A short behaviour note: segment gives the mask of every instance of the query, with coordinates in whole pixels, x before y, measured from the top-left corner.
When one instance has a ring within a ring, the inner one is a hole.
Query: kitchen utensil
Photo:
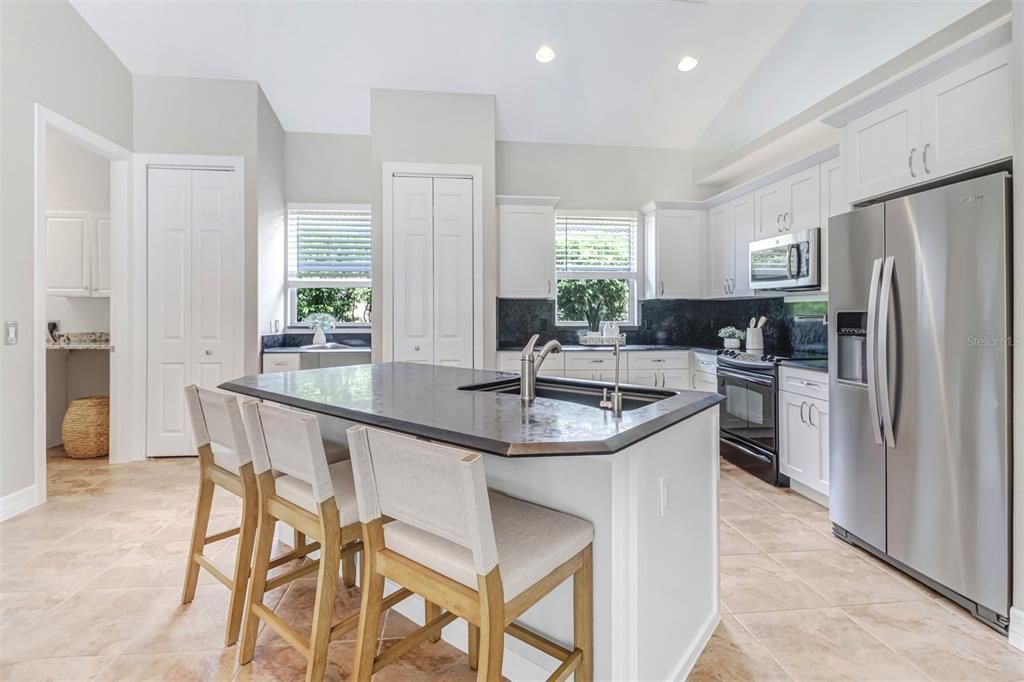
[[[754,328],[756,325],[756,319],[755,317],[751,317],[748,326],[748,328]]]
[[[757,328],[761,328],[765,325],[766,321],[766,317],[765,316],[761,316],[757,324]]]

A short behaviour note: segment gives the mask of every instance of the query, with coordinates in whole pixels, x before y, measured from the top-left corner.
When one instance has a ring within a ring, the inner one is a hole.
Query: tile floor
[[[1024,654],[1010,647],[1005,639],[965,614],[958,606],[865,553],[833,537],[827,510],[791,491],[774,488],[723,462],[720,489],[720,536],[722,621],[689,679],[694,680],[1024,680]]]
[[[221,646],[228,593],[204,572],[195,602],[185,607],[178,602],[195,496],[195,460],[176,459],[110,467],[105,460],[74,461],[52,452],[48,468],[50,499],[45,505],[0,525],[0,680],[301,680],[305,660],[267,628],[260,632],[254,663],[239,669],[235,649]],[[722,622],[690,677],[695,680],[861,679],[1024,680],[1024,655],[946,600],[830,535],[827,511],[793,492],[774,489],[724,463],[721,482]],[[441,642],[423,645],[374,678],[380,680],[475,679],[462,653]],[[286,617],[308,625],[313,586],[311,578],[281,588],[267,599]],[[351,670],[352,636],[332,643],[327,679],[346,679]],[[211,532],[237,524],[238,500],[218,492]],[[382,646],[387,646],[411,628],[408,620],[392,612],[385,619]],[[358,607],[358,593],[341,588],[337,600],[338,618]],[[234,557],[234,540],[226,540],[214,561],[226,570]]]

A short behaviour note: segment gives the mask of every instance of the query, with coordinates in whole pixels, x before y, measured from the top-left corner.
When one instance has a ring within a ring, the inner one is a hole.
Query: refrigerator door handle
[[[879,283],[882,263],[882,258],[877,258],[873,263],[868,297],[867,328],[867,351],[866,355],[867,371],[867,384],[869,408],[874,440],[879,445],[883,444],[877,396],[876,375],[877,347],[876,341],[877,329],[877,317],[876,313]]]
[[[882,279],[882,289],[879,298],[879,326],[877,347],[880,354],[877,362],[878,366],[878,384],[881,419],[885,442],[888,447],[895,447],[891,402],[889,392],[888,319],[893,288],[894,264],[894,256],[885,257]]]

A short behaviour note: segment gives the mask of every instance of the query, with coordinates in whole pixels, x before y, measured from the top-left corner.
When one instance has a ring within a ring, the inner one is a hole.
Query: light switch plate
[[[18,323],[15,321],[5,321],[4,326],[4,345],[15,345],[18,340]]]

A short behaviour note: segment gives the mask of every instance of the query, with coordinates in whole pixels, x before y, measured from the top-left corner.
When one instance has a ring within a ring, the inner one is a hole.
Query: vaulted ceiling
[[[754,107],[742,97],[744,85],[769,54],[779,60],[780,41],[805,8],[805,1],[707,1],[644,0],[555,2],[227,2],[164,0],[125,2],[71,0],[77,9],[134,74],[257,80],[287,131],[369,133],[371,87],[496,94],[497,98],[497,137],[506,140],[691,148],[730,101]],[[945,6],[936,22],[951,21],[978,4],[970,0],[944,2],[926,0],[916,3],[926,13]],[[684,74],[675,67],[684,54],[697,56],[698,69]],[[556,59],[543,65],[533,55],[545,44],[555,48]],[[868,12],[885,7],[881,0],[833,4],[858,5]],[[873,50],[867,36],[855,49]],[[814,59],[816,55],[794,54],[789,59]]]

